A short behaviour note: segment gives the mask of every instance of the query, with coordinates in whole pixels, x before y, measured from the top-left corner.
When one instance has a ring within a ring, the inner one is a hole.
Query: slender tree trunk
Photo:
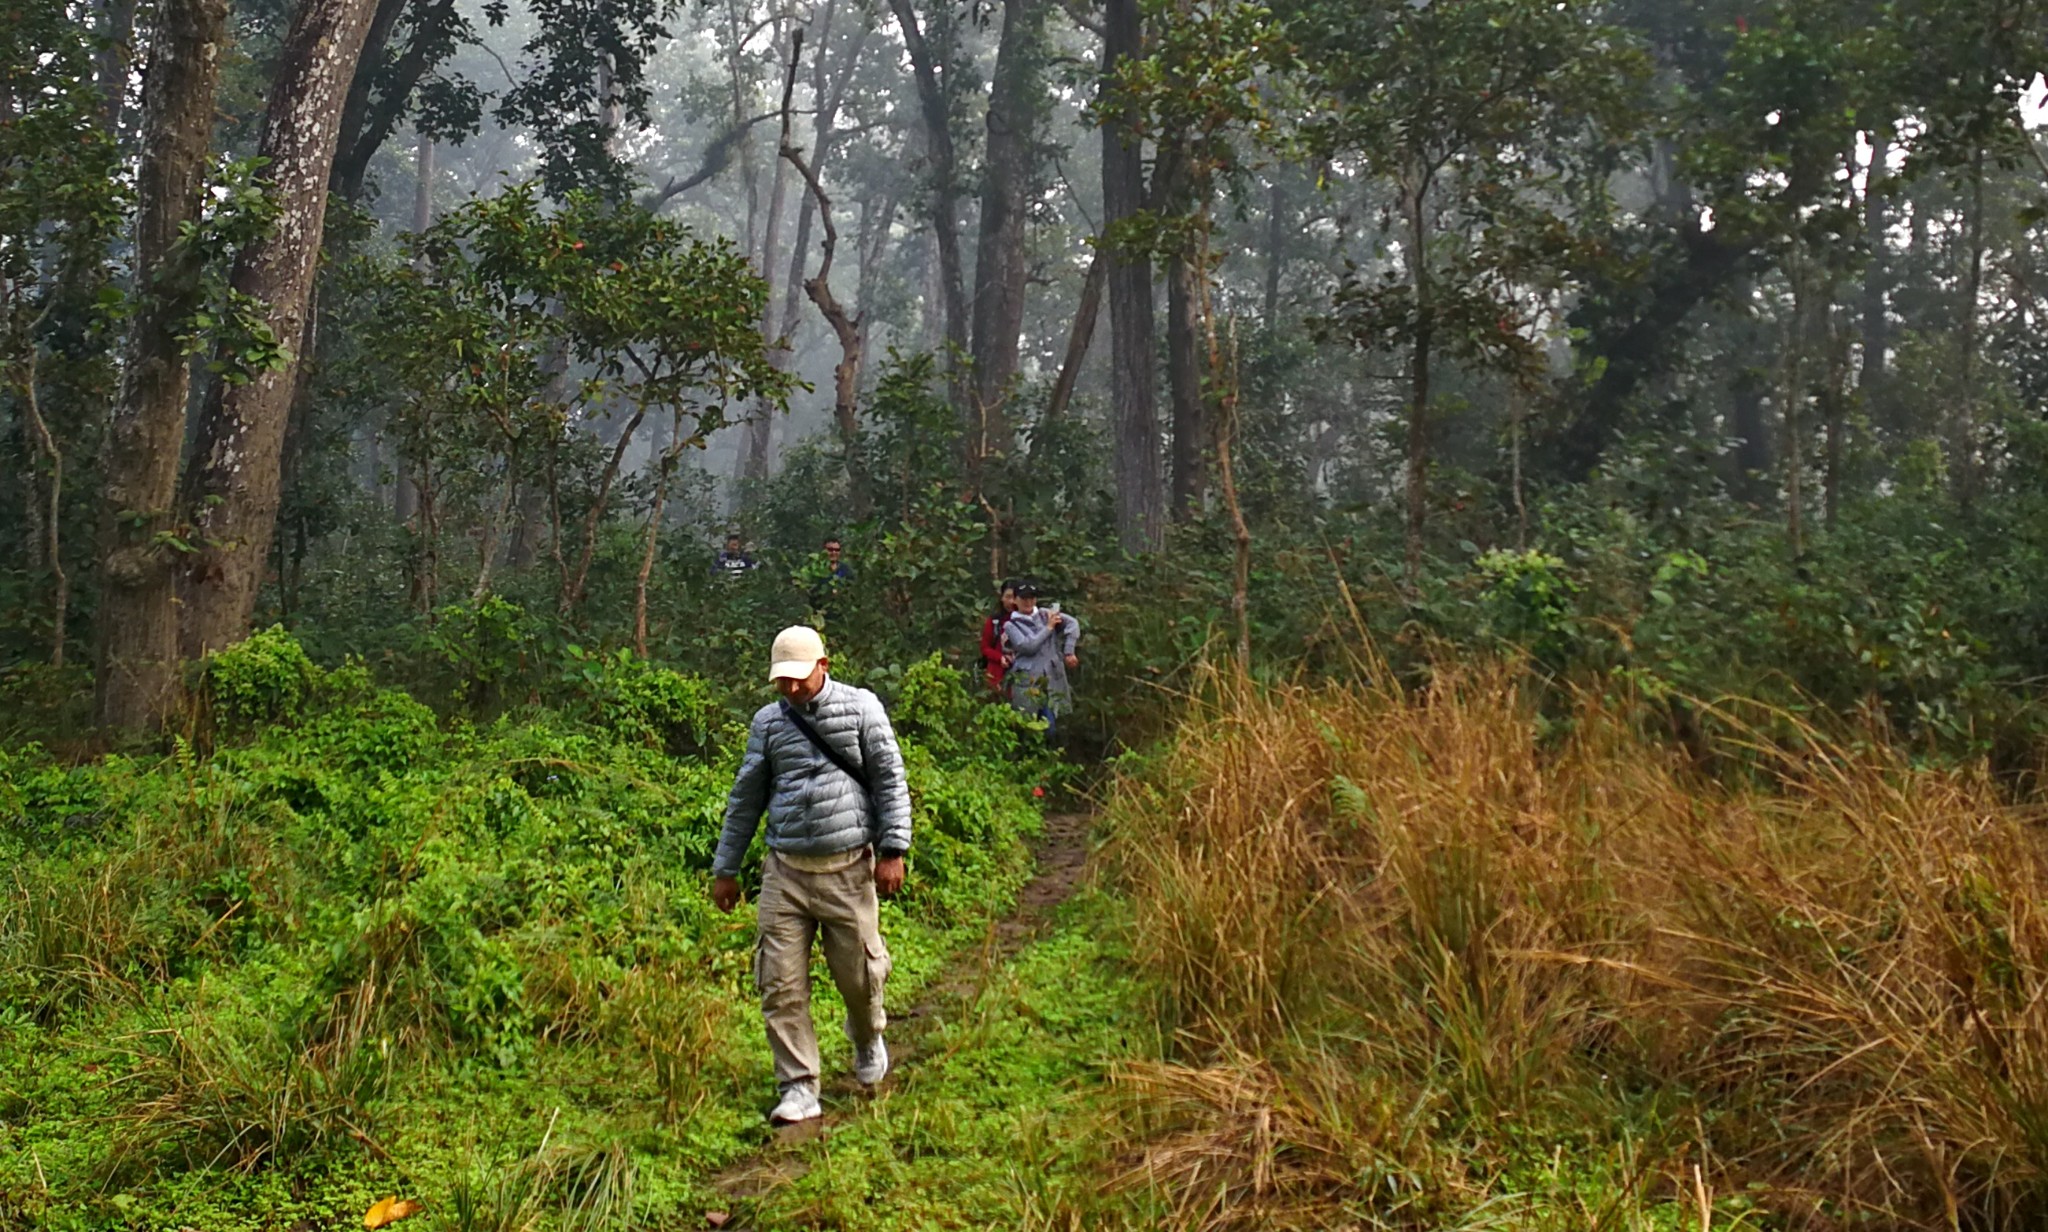
[[[1198,339],[1197,302],[1200,292],[1195,281],[1207,275],[1186,258],[1176,255],[1168,260],[1166,271],[1168,287],[1168,367],[1171,413],[1171,514],[1176,521],[1184,521],[1201,510],[1206,488],[1207,423],[1201,345]]]
[[[1737,474],[1731,488],[1747,501],[1761,503],[1763,496],[1763,484],[1772,467],[1768,433],[1764,412],[1764,402],[1768,389],[1767,372],[1751,365],[1739,370],[1730,382],[1732,429],[1736,439],[1734,457]]]
[[[969,354],[969,325],[958,221],[958,167],[946,90],[939,74],[939,56],[946,48],[934,48],[920,24],[912,0],[888,0],[912,64],[926,139],[933,236],[938,260],[948,357],[949,389],[956,411],[964,417],[969,411],[969,389],[960,357]],[[952,43],[948,18],[946,44]]]
[[[1276,328],[1282,273],[1285,261],[1288,237],[1286,227],[1287,199],[1276,170],[1275,180],[1270,189],[1265,278],[1263,305],[1263,319],[1268,329]]]
[[[1861,299],[1862,361],[1858,385],[1866,412],[1889,429],[1895,429],[1885,407],[1890,335],[1887,296],[1890,269],[1887,203],[1877,184],[1888,163],[1891,141],[1889,130],[1883,134],[1872,133],[1872,160],[1865,177],[1864,232],[1870,255],[1864,274]]]
[[[659,455],[657,481],[635,587],[635,652],[643,659],[648,658],[648,595],[652,570],[656,559],[666,499],[680,450],[682,409],[676,406],[669,428],[670,445]]]
[[[572,615],[583,601],[588,574],[595,555],[599,528],[608,505],[609,497],[634,434],[646,415],[647,406],[638,404],[615,441],[590,509],[586,513],[582,528],[582,546],[573,574],[566,576],[560,599],[560,611],[565,615]]]
[[[893,193],[877,206],[867,200],[862,203],[863,228],[869,233],[859,249],[860,275],[855,297],[854,319],[865,324],[873,319],[874,296],[881,279],[881,272],[894,244],[892,234],[895,217],[899,207],[899,198]],[[864,327],[861,332],[858,371],[866,372],[874,332]]]
[[[1846,309],[1839,313],[1835,309],[1836,286],[1831,279],[1824,289],[1818,309],[1822,317],[1821,332],[1825,378],[1821,393],[1824,440],[1823,467],[1823,525],[1831,532],[1836,526],[1846,477],[1849,399],[1850,334]]]
[[[1108,287],[1111,312],[1115,506],[1119,543],[1129,553],[1162,548],[1164,535],[1154,360],[1154,313],[1152,267],[1148,255],[1109,243]],[[1106,235],[1146,207],[1142,145],[1131,116],[1117,111],[1104,120],[1102,166]],[[1142,16],[1139,0],[1107,0],[1105,7],[1103,65],[1105,90],[1124,62],[1143,55]]]
[[[1527,395],[1518,381],[1511,381],[1508,389],[1511,441],[1511,469],[1512,499],[1516,517],[1517,534],[1516,543],[1518,550],[1527,550],[1529,522],[1524,490],[1523,443]]]
[[[299,339],[323,236],[327,191],[341,111],[375,4],[370,0],[305,0],[294,15],[273,84],[259,148],[281,211],[273,232],[241,253],[232,277],[235,289],[267,305],[266,319],[277,339]],[[243,384],[217,383],[202,412],[195,465],[186,506],[194,522],[200,549],[184,575],[181,641],[186,655],[196,657],[246,637],[275,526],[285,421],[298,357],[279,370],[264,371]]]
[[[433,140],[423,134],[418,138],[416,154],[416,185],[413,216],[413,228],[415,232],[423,232],[431,227],[434,215],[433,204],[433,188],[435,172],[436,152]]]
[[[775,345],[780,337],[775,331],[777,320],[773,280],[780,262],[780,233],[788,186],[787,164],[778,158],[772,177],[761,259],[758,267],[762,276],[769,284],[769,294],[764,298],[760,328],[764,339],[770,344],[772,356],[778,367],[787,367],[791,357],[787,348]],[[773,404],[765,398],[758,401],[746,423],[741,478],[749,482],[765,482],[769,472],[769,454],[772,444]]]
[[[1962,389],[1955,422],[1953,451],[1956,495],[1959,503],[1966,511],[1972,507],[1978,494],[1980,479],[1977,452],[1978,420],[1976,367],[1977,363],[1979,319],[1985,245],[1983,241],[1984,187],[1983,151],[1981,147],[1974,152],[1971,167],[1971,190],[1967,228],[1968,263],[1961,308],[1959,380]]]
[[[498,544],[504,540],[516,506],[518,487],[516,480],[517,466],[517,449],[507,452],[506,475],[499,503],[484,528],[479,545],[478,573],[471,595],[471,603],[480,602],[490,593],[498,551]]]
[[[1806,364],[1809,336],[1808,323],[1813,301],[1803,254],[1795,248],[1791,260],[1790,277],[1795,302],[1784,348],[1782,389],[1780,394],[1783,447],[1786,526],[1789,544],[1795,557],[1804,552],[1804,508],[1805,428],[1803,410],[1806,387]]]
[[[1209,273],[1209,207],[1205,200],[1198,218],[1199,242],[1196,259],[1191,264],[1199,280],[1192,289],[1207,353],[1207,375],[1218,394],[1216,449],[1220,484],[1233,531],[1233,574],[1232,607],[1237,639],[1237,662],[1240,673],[1249,673],[1251,658],[1249,594],[1252,537],[1242,507],[1234,472],[1234,448],[1240,400],[1239,371],[1235,322],[1231,327],[1230,352],[1227,369],[1218,336]]]
[[[1040,422],[1041,428],[1058,420],[1065,412],[1071,400],[1096,331],[1108,263],[1099,246],[1091,259],[1084,278],[1062,365]],[[1038,446],[1038,438],[1034,437],[1033,451],[1035,456]]]
[[[133,60],[134,25],[137,13],[137,0],[105,0],[102,6],[103,22],[99,33],[105,41],[95,56],[95,79],[104,101],[105,129],[110,134],[119,136],[130,83],[130,71]]]
[[[1409,232],[1408,261],[1416,321],[1413,333],[1409,380],[1410,387],[1405,464],[1406,519],[1404,577],[1411,596],[1419,593],[1427,503],[1428,417],[1431,394],[1431,351],[1433,343],[1433,310],[1428,265],[1427,179],[1417,172],[1403,194]]]
[[[834,371],[834,418],[845,452],[855,516],[865,516],[871,500],[870,485],[859,444],[857,407],[862,359],[865,353],[865,327],[861,316],[848,314],[832,289],[831,277],[839,245],[831,201],[814,166],[790,142],[792,97],[800,45],[793,54],[785,82],[779,155],[797,172],[807,191],[807,205],[814,206],[822,232],[821,256],[818,274],[802,284],[806,293],[832,328],[842,352]],[[821,144],[828,134],[823,128],[816,130]]]
[[[52,576],[52,630],[51,665],[60,669],[66,662],[68,615],[71,588],[70,579],[64,567],[61,534],[65,455],[41,412],[38,384],[38,355],[34,332],[31,328],[25,354],[19,364],[17,375],[20,400],[27,426],[50,470],[45,507],[39,520],[42,534],[42,553]],[[31,477],[30,491],[35,487]]]
[[[226,49],[226,0],[159,0],[142,102],[133,265],[138,288],[128,326],[120,398],[111,418],[103,455],[104,491],[100,524],[101,590],[94,624],[99,634],[95,710],[103,725],[130,729],[158,726],[178,701],[178,637],[174,561],[168,545],[180,533],[175,516],[178,472],[185,431],[189,367],[178,333],[196,304],[199,269],[178,242],[182,228],[200,217],[221,61]]]
[[[1030,193],[1035,179],[1038,117],[1045,104],[1040,78],[1042,29],[1049,4],[1044,0],[1003,0],[1003,25],[994,69],[986,121],[986,152],[976,260],[972,346],[977,447],[972,458],[977,473],[982,456],[1006,456],[1013,450],[1013,428],[1005,403],[1018,368],[1027,278],[1025,245]]]

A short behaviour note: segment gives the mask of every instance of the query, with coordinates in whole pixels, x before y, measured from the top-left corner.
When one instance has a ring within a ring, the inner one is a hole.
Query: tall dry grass
[[[1354,686],[1257,686],[1221,679],[1166,753],[1114,792],[1111,863],[1135,901],[1134,951],[1147,966],[1181,1055],[1123,1073],[1134,1142],[1123,1181],[1192,1196],[1179,1205],[1183,1227],[1478,1226],[1503,1211],[1502,1187],[1529,1158],[1604,1150],[1624,1134],[1650,1133],[1620,1186],[1631,1202],[1662,1194],[1712,1208],[1712,1193],[1746,1192],[1784,1227],[2034,1228],[2048,1220],[2048,866],[2037,810],[2012,804],[1977,773],[1916,767],[1878,741],[1836,742],[1804,729],[1797,747],[1731,738],[1751,774],[1740,784],[1708,781],[1683,753],[1642,735],[1624,706],[1590,697],[1547,738],[1511,664],[1444,669],[1419,693],[1376,679]]]

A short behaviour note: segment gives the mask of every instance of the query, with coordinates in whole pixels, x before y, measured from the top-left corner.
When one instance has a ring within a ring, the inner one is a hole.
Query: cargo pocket
[[[871,937],[863,939],[869,998],[878,1015],[881,1009],[884,985],[892,969],[892,960],[878,932]]]

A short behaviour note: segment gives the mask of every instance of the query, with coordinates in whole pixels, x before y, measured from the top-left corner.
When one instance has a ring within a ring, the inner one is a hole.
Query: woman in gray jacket
[[[1016,587],[1017,609],[1003,627],[1007,667],[1004,682],[1009,702],[1019,710],[1045,718],[1050,733],[1059,715],[1071,709],[1072,695],[1068,671],[1078,666],[1079,623],[1069,614],[1038,606],[1038,588],[1028,581]]]

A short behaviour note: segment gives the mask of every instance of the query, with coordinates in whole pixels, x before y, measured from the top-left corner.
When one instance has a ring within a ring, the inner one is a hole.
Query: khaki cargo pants
[[[848,1010],[846,1032],[857,1048],[866,1046],[886,1029],[883,990],[892,963],[880,934],[872,852],[847,852],[844,865],[828,872],[807,872],[772,850],[768,853],[757,909],[756,983],[779,1086],[819,1078],[819,1050],[810,1007],[810,954],[814,934],[820,934],[827,966]]]

